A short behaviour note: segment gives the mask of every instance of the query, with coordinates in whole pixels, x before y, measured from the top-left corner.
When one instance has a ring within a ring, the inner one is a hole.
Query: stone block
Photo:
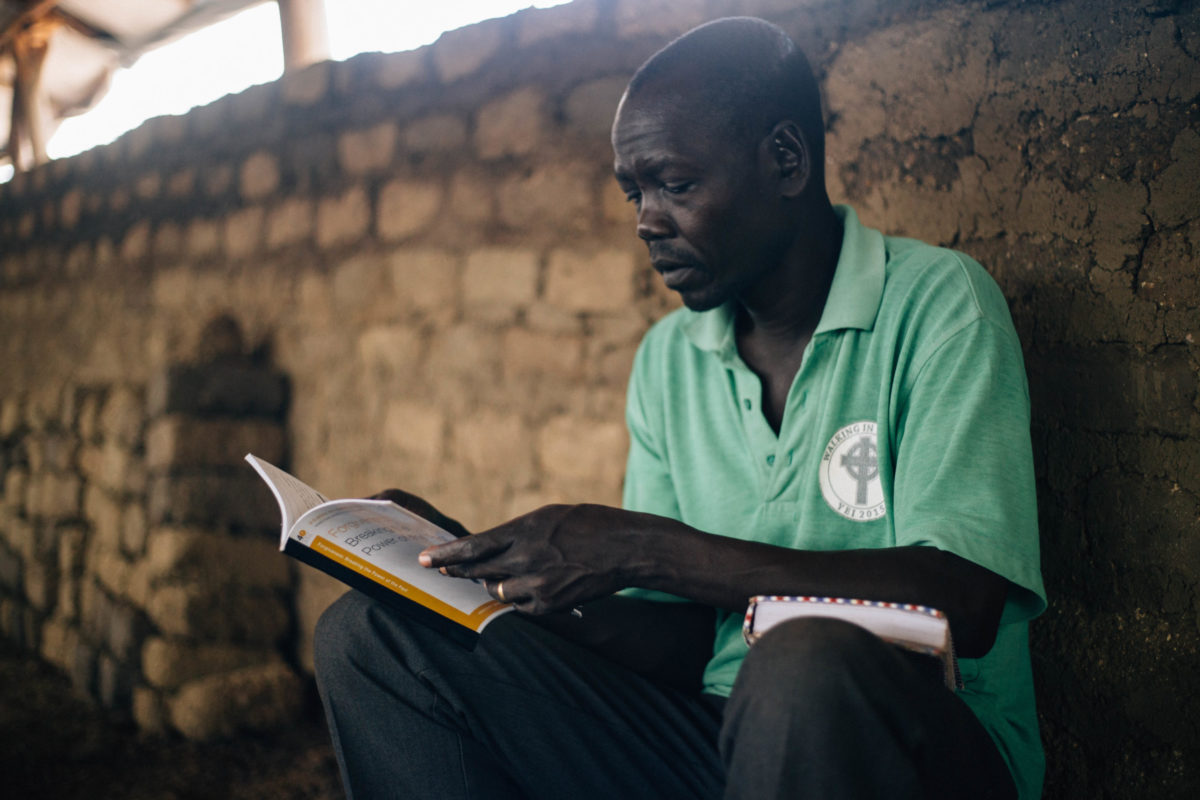
[[[501,49],[505,37],[503,23],[499,20],[492,20],[445,32],[434,45],[432,52],[434,66],[437,74],[443,82],[450,83],[473,73]]]
[[[239,172],[239,185],[241,196],[248,200],[260,200],[272,194],[278,189],[280,182],[280,172],[278,158],[267,151],[257,151],[248,157],[241,165]]]
[[[57,530],[58,548],[58,568],[61,575],[68,576],[77,576],[81,570],[84,544],[86,536],[86,530],[80,525],[61,526]]]
[[[9,396],[0,403],[0,438],[6,438],[12,435],[21,427],[23,412],[21,398]]]
[[[188,226],[185,239],[187,253],[193,257],[202,257],[216,254],[220,251],[221,235],[217,222],[210,219],[198,218],[191,221]]]
[[[503,349],[505,374],[509,376],[520,376],[546,374],[571,379],[578,377],[581,369],[582,339],[541,331],[532,331],[520,328],[512,328],[504,333]]]
[[[37,527],[28,520],[6,514],[0,525],[0,533],[11,548],[22,559],[32,559],[44,555],[45,547]]]
[[[30,516],[46,520],[78,518],[81,508],[81,496],[82,484],[79,478],[73,474],[44,473],[32,476],[28,486],[26,497],[26,510]]]
[[[488,247],[473,251],[468,255],[464,273],[462,292],[464,301],[468,308],[478,309],[490,307],[511,311],[533,302],[537,295],[538,273],[538,254],[534,250],[500,247]]]
[[[3,505],[15,511],[23,510],[29,478],[29,472],[22,467],[11,467],[4,473],[3,492]]]
[[[58,597],[54,612],[65,620],[74,621],[79,618],[79,580],[60,573],[58,583]]]
[[[598,18],[598,6],[594,3],[568,3],[568,4],[546,9],[528,10],[519,15],[518,42],[519,46],[526,46],[542,40],[590,33],[595,29]]]
[[[269,648],[282,641],[288,634],[291,623],[289,610],[275,591],[249,591],[240,587],[227,587],[220,592],[194,584],[179,584],[157,588],[148,598],[146,612],[164,635],[215,641],[244,643]]]
[[[252,365],[221,363],[208,365],[174,365],[153,375],[147,389],[147,407],[152,416],[176,413],[198,415],[260,416],[277,418],[287,405],[288,385],[285,376]]]
[[[382,239],[392,241],[408,238],[422,231],[435,221],[442,204],[444,191],[441,185],[433,182],[400,178],[385,184],[379,191],[377,230]]]
[[[317,244],[322,248],[352,243],[368,233],[371,221],[370,202],[364,189],[359,186],[353,186],[341,194],[323,198],[318,202],[317,211],[316,236]]]
[[[454,453],[460,456],[476,470],[500,476],[509,484],[519,486],[527,484],[533,477],[533,451],[530,433],[519,415],[502,413],[487,409],[483,409],[469,417],[458,421],[453,430]]]
[[[388,448],[414,455],[425,461],[431,461],[442,458],[445,448],[446,416],[440,408],[427,404],[394,400],[387,407],[384,429],[385,442]]]
[[[457,219],[470,224],[483,226],[495,217],[495,198],[492,189],[492,179],[471,169],[456,173],[451,179],[450,188],[449,212]]]
[[[561,249],[552,252],[549,261],[546,284],[546,298],[551,304],[570,310],[585,312],[617,312],[626,309],[633,303],[636,261],[628,250],[611,249],[588,253]]]
[[[68,669],[73,659],[76,646],[78,642],[78,632],[64,620],[59,618],[51,618],[43,625],[39,651],[42,658],[51,664],[61,669]]]
[[[273,650],[246,647],[229,644],[205,643],[158,637],[150,637],[144,644],[141,651],[141,669],[148,683],[158,688],[172,690],[184,684],[206,676],[273,661],[278,658]]]
[[[23,573],[23,585],[24,595],[30,606],[41,614],[47,614],[53,610],[58,596],[58,574],[55,568],[43,562],[34,560],[26,564]]]
[[[202,741],[229,736],[241,731],[264,732],[295,723],[303,714],[305,692],[302,680],[286,665],[279,661],[271,664],[253,666],[199,679],[184,685],[168,703],[170,723],[188,739]]]
[[[708,19],[704,0],[618,0],[614,13],[618,36],[622,38],[632,38],[638,36],[652,36],[658,39],[674,38]]]
[[[148,543],[145,565],[149,576],[156,583],[184,581],[216,590],[223,586],[234,585],[246,588],[286,588],[290,583],[288,561],[279,555],[277,543],[274,538],[232,536],[199,528],[163,527],[155,530]]]
[[[73,642],[73,652],[67,654],[68,662],[66,669],[73,688],[75,692],[87,697],[95,697],[98,650],[95,646],[78,636]]]
[[[382,89],[389,90],[408,85],[424,78],[426,73],[425,58],[428,52],[427,47],[415,50],[387,54],[378,59],[375,77],[376,84]]]
[[[330,285],[324,292],[323,302],[342,320],[370,320],[392,317],[394,309],[389,272],[386,268],[382,256],[373,251],[362,253],[352,253],[338,264],[330,276]]]
[[[123,522],[123,505],[109,493],[92,484],[85,489],[84,515],[91,524],[93,533],[91,545],[99,551],[116,553],[120,551],[121,529]]]
[[[458,297],[459,259],[455,254],[442,250],[405,248],[393,250],[386,258],[393,288],[400,304],[422,311],[435,320],[445,320],[453,318]]]
[[[4,589],[4,594],[17,595],[23,593],[23,583],[22,579],[23,569],[23,560],[19,553],[7,546],[0,544],[0,589]]]
[[[314,206],[311,200],[304,198],[287,198],[268,213],[266,221],[266,244],[269,249],[275,249],[308,240],[312,233],[314,218]]]
[[[286,73],[280,80],[282,97],[285,104],[302,107],[315,105],[328,94],[331,63],[323,61],[308,66],[300,70]]]
[[[166,470],[174,468],[222,467],[241,466],[245,454],[251,452],[273,463],[283,461],[285,441],[283,427],[273,420],[255,419],[244,420],[216,418],[201,418],[179,414],[171,414],[157,418],[149,427],[146,437],[146,464],[152,470]]]
[[[139,199],[146,201],[152,200],[158,196],[162,186],[162,180],[161,175],[157,172],[149,172],[138,177],[134,186],[135,193]]]
[[[233,474],[213,474],[158,476],[150,481],[147,503],[148,519],[151,524],[176,523],[207,525],[231,525],[252,529],[273,528],[279,523],[278,508],[266,485],[248,468]]]
[[[121,259],[126,262],[135,262],[146,256],[149,251],[150,228],[148,222],[142,221],[134,224],[127,230],[120,247]]]
[[[262,207],[250,207],[233,212],[224,220],[224,241],[226,255],[231,258],[238,258],[254,254],[261,246],[263,241],[265,212]]]
[[[465,144],[467,136],[466,126],[461,117],[450,114],[436,114],[416,120],[405,128],[402,135],[403,149],[409,153],[416,154],[435,152],[456,152]]]
[[[565,117],[568,125],[583,134],[607,140],[610,134],[616,108],[628,81],[628,76],[622,75],[588,81],[578,86],[569,93],[564,104]]]
[[[417,329],[401,325],[380,325],[368,329],[358,338],[356,352],[364,375],[384,381],[398,378],[403,380],[413,373],[423,352],[421,332]]]
[[[85,447],[80,452],[80,465],[82,473],[87,480],[112,492],[140,492],[145,490],[145,464],[128,446],[109,440],[100,445]]]
[[[392,164],[397,136],[397,126],[395,122],[388,120],[365,129],[347,131],[341,134],[337,143],[338,157],[342,170],[348,174],[357,176],[380,172],[384,170]]]
[[[148,528],[144,505],[135,502],[126,505],[123,513],[120,540],[122,551],[133,557],[139,556],[145,550]]]
[[[132,446],[140,443],[142,429],[145,419],[145,406],[140,393],[127,386],[117,386],[109,394],[101,410],[99,418],[99,429],[103,435],[120,443]]]
[[[82,208],[83,194],[81,190],[77,189],[71,189],[63,195],[60,206],[60,219],[64,228],[69,229],[74,228],[78,222],[81,215]]]
[[[469,324],[458,324],[435,336],[427,362],[438,365],[439,372],[446,371],[478,380],[487,381],[495,379],[500,356],[499,343],[492,330],[480,326]]]
[[[42,434],[32,435],[26,438],[26,453],[30,470],[36,473],[46,471],[65,472],[73,467],[76,439],[60,432],[48,432]]]
[[[167,716],[166,707],[161,693],[154,689],[144,686],[137,686],[132,689],[131,704],[131,711],[133,720],[140,732],[153,735],[163,734],[167,729]]]
[[[561,235],[586,232],[592,228],[595,215],[593,188],[599,179],[596,165],[574,162],[545,164],[527,175],[517,174],[502,180],[496,192],[498,214],[503,223],[517,231],[540,232],[552,229]]]
[[[546,97],[540,90],[528,86],[486,103],[478,112],[475,130],[474,144],[477,154],[483,159],[493,159],[508,156],[528,155],[536,150],[549,123],[546,113]]]
[[[97,665],[97,698],[102,707],[128,711],[133,685],[133,676],[129,666],[106,653],[100,653]]]
[[[159,223],[153,235],[152,250],[156,259],[163,260],[177,256],[183,252],[184,244],[184,234],[182,228],[176,223],[168,220]]]
[[[186,197],[192,194],[195,190],[195,170],[189,167],[180,170],[169,177],[167,181],[167,185],[166,189],[168,196],[176,198]]]
[[[567,416],[560,416],[551,420],[539,433],[537,439],[538,454],[543,469],[547,474],[568,480],[591,481],[602,486],[619,485],[623,475],[627,446],[625,426],[615,422],[604,422]]]

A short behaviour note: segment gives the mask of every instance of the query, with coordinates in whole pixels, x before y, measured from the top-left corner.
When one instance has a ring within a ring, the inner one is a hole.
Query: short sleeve
[[[927,544],[952,552],[1003,576],[1019,588],[1011,594],[1001,622],[1014,622],[1038,615],[1046,606],[1040,570],[1028,389],[1019,343],[1011,328],[985,316],[976,319],[945,338],[917,368],[907,383],[896,423],[894,511],[897,545]]]

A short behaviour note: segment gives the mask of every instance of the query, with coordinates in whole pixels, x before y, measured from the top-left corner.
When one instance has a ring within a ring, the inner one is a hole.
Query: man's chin
[[[690,310],[696,312],[708,311],[723,305],[727,298],[722,297],[713,292],[699,291],[693,292],[679,292],[680,298],[684,306]]]

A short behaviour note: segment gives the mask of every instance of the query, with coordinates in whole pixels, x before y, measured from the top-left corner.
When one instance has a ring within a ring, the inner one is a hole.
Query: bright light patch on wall
[[[279,19],[276,3],[267,2],[143,55],[132,67],[115,72],[109,92],[89,113],[66,119],[46,145],[51,158],[63,158],[111,141],[151,117],[184,112],[250,86],[278,79],[284,70]],[[413,49],[432,42],[443,32],[486,19],[504,16],[526,7],[547,7],[564,4],[568,0],[461,0],[429,4],[388,0],[325,0],[332,59],[342,60],[367,51],[394,52]],[[0,182],[12,176],[12,166],[0,167]]]

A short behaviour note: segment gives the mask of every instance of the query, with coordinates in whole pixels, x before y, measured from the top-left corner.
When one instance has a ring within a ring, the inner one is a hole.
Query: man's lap
[[[722,721],[721,705],[701,694],[663,685],[512,613],[492,623],[472,650],[352,592],[333,605],[319,623],[317,674],[350,795],[374,796],[386,784],[390,795],[407,781],[414,796],[451,797],[554,797],[697,798],[722,796],[726,770],[723,754],[736,781],[754,783],[778,737],[769,719],[781,709],[804,721],[800,728],[811,742],[829,741],[864,756],[857,771],[893,771],[892,788],[908,782],[913,797],[928,791],[931,770],[940,772],[992,745],[963,704],[868,633],[834,628],[832,637],[796,629],[763,639],[751,652]],[[870,754],[888,750],[878,745],[855,719],[855,706],[883,705],[888,711],[877,725],[901,728],[893,764]],[[949,792],[985,796],[975,778],[990,785],[1008,776],[968,767],[952,776]],[[824,753],[779,752],[777,759],[784,763],[838,761]],[[768,796],[758,787],[740,796]],[[902,776],[912,761],[919,775]],[[871,796],[866,789],[840,796]],[[848,696],[849,709],[838,706]]]

